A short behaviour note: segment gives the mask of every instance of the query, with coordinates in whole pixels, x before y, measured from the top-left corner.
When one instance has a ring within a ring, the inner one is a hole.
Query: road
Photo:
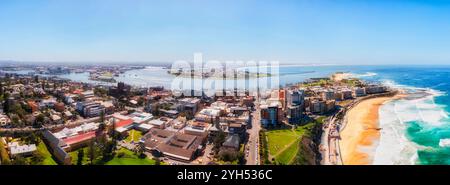
[[[214,156],[209,154],[212,152],[213,144],[207,144],[205,147],[203,156],[199,157],[200,160],[201,158],[201,164],[207,164],[211,162]]]
[[[323,157],[322,160],[321,164],[326,165],[337,165],[342,164],[341,156],[340,152],[339,143],[340,136],[339,135],[339,131],[341,123],[342,120],[337,118],[334,116],[327,120],[323,127],[323,131],[320,148],[319,148]],[[339,114],[338,112],[336,115]]]
[[[249,139],[246,145],[246,153],[245,151],[246,159],[246,165],[258,165],[260,164],[259,153],[259,131],[261,130],[260,119],[260,114],[259,103],[255,103],[255,107],[256,107],[255,111],[252,112],[252,121],[251,125],[252,125],[251,129],[248,129],[247,132],[249,135]]]

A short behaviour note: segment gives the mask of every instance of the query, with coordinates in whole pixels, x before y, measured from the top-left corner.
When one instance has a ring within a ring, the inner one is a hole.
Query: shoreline
[[[377,146],[381,135],[379,121],[379,110],[381,106],[390,101],[401,98],[405,95],[401,93],[397,93],[396,95],[390,96],[375,97],[362,100],[355,105],[345,113],[344,124],[340,132],[340,140],[338,145],[341,152],[342,163],[350,165],[365,165],[372,164]]]

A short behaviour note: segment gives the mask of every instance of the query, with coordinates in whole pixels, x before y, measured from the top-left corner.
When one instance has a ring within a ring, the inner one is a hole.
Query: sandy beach
[[[343,164],[348,165],[363,165],[372,164],[373,158],[378,142],[380,135],[380,131],[378,119],[379,109],[385,102],[398,98],[400,95],[393,97],[384,97],[374,98],[362,101],[346,113],[347,122],[341,133],[341,139],[339,143]]]

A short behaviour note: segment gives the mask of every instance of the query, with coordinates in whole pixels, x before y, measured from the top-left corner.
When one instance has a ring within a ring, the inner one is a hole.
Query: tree
[[[0,84],[0,95],[1,97],[4,93],[3,87],[3,83],[1,81]]]
[[[4,165],[11,165],[12,164],[10,160],[8,159],[2,159],[1,164]]]
[[[99,124],[98,130],[97,128],[98,133],[103,133],[106,129],[106,124],[102,122]]]
[[[0,152],[1,164],[3,165],[7,165],[11,164],[11,162],[9,158],[8,152],[6,150],[4,146],[5,145],[0,139]]]
[[[104,146],[102,152],[103,161],[105,161],[113,157],[113,153],[116,147],[116,141],[114,140],[110,141],[107,141]]]
[[[159,116],[160,114],[160,110],[159,110],[161,107],[161,105],[157,103],[155,103],[152,105],[151,112],[152,114],[156,116]]]
[[[155,165],[160,165],[161,163],[160,159],[159,158],[155,158]]]
[[[136,156],[137,154],[139,158],[146,158],[145,152],[145,148],[141,145],[137,145],[139,146],[135,148]]]
[[[224,141],[225,143],[226,136],[225,134],[221,129],[218,134],[213,138],[213,143],[214,145],[213,150],[216,152],[218,152],[223,143]]]
[[[184,111],[179,113],[179,117],[185,117],[186,118],[187,117],[187,113]]]
[[[77,161],[77,165],[82,165],[82,163],[84,156],[84,151],[81,147],[81,149],[79,149],[77,154],[78,156]]]
[[[116,140],[120,139],[120,133],[116,132],[116,122],[114,117],[111,123],[113,125],[110,127],[109,134],[113,141],[116,142]]]
[[[145,101],[144,96],[143,98],[142,96],[138,98],[138,102],[137,100],[139,106],[143,106]]]
[[[40,139],[38,135],[34,132],[30,134],[25,137],[24,140],[27,144],[36,144],[40,143]]]
[[[15,114],[11,116],[11,122],[14,128],[15,127],[21,127],[22,125],[22,123],[18,115]]]
[[[91,166],[92,165],[94,164],[94,160],[96,159],[97,153],[95,143],[94,141],[90,141],[88,145],[88,155]]]
[[[37,150],[38,151],[33,152],[33,155],[31,159],[32,164],[41,164],[45,159],[44,155],[41,151]]]
[[[104,125],[105,119],[105,113],[106,112],[102,111],[100,113],[100,123],[103,123]]]
[[[9,101],[8,100],[10,96],[9,93],[4,93],[3,97],[5,101],[4,105],[3,106],[4,111],[5,113],[9,113],[10,111],[10,106],[11,106]]]
[[[36,128],[38,128],[42,127],[42,124],[43,126],[45,120],[45,116],[43,114],[39,114],[38,117],[37,115],[33,126]]]
[[[19,117],[23,118],[26,114],[26,112],[25,112],[20,104],[16,104],[11,107],[11,112],[13,112],[19,115]]]
[[[105,97],[108,93],[107,89],[101,88],[95,88],[94,91],[95,94],[101,97]]]
[[[27,161],[22,157],[21,156],[17,156],[12,162],[13,165],[28,165]]]

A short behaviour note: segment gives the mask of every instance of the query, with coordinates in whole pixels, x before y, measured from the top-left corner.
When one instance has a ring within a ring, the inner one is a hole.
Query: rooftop
[[[163,154],[185,160],[191,160],[194,154],[197,149],[203,142],[205,136],[196,136],[187,134],[183,134],[178,132],[164,130],[153,128],[144,136],[145,146],[151,148],[156,149],[163,153]]]
[[[149,113],[141,112],[136,112],[132,114],[131,113],[131,117],[134,122],[139,124],[140,123],[146,122],[152,118],[153,118],[153,115]]]
[[[153,125],[162,125],[166,122],[159,119],[154,119],[156,120],[151,120],[149,123]]]
[[[37,149],[35,144],[27,145],[19,145],[19,143],[17,142],[12,142],[8,144],[8,146],[10,150],[11,155],[13,155],[25,153],[32,152],[36,150]]]
[[[99,124],[97,123],[87,123],[89,124],[84,124],[73,128],[69,128],[67,127],[58,132],[53,133],[57,139],[62,139],[78,135],[82,133],[84,133],[96,130],[97,129]]]
[[[122,120],[116,123],[115,126],[116,128],[129,126],[130,125],[134,123],[135,122],[131,119],[127,119],[129,120]]]
[[[90,131],[92,132],[89,132],[81,134],[63,139],[63,140],[66,144],[71,145],[75,143],[77,143],[94,138],[96,136],[95,131]]]

